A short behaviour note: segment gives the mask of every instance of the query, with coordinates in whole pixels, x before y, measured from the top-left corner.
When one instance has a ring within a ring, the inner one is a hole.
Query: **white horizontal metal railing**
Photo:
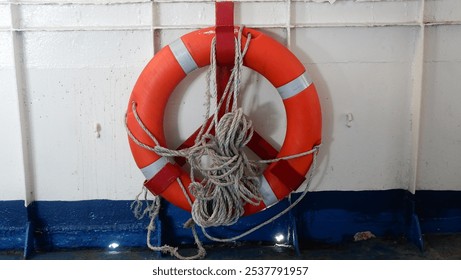
[[[282,1],[274,0],[269,1],[239,0],[237,4],[236,11],[238,24],[239,5],[257,7],[261,5],[278,4],[277,8],[282,8],[281,4],[286,5],[285,11],[281,11],[273,14],[285,18],[276,20],[270,17],[258,16],[262,19],[245,25],[252,28],[275,29],[279,28],[286,29],[332,27],[371,27],[416,26],[461,25],[461,14],[449,17],[420,14],[418,10],[424,1],[361,1],[355,2],[338,0],[335,4],[321,3],[310,1],[292,1],[286,0]],[[33,6],[40,10],[53,8],[55,13],[69,13],[73,9],[83,9],[78,6],[95,7],[100,10],[92,11],[97,15],[106,13],[108,17],[114,16],[109,13],[121,7],[136,6],[136,9],[145,9],[144,13],[151,13],[151,19],[142,19],[135,24],[114,24],[114,19],[110,20],[111,24],[105,24],[103,19],[101,24],[96,24],[84,19],[75,24],[65,23],[59,25],[51,20],[41,20],[41,24],[19,21],[15,24],[0,24],[0,31],[7,32],[52,32],[75,31],[138,31],[181,29],[195,29],[213,25],[213,1],[209,0],[184,1],[166,0],[147,1],[143,0],[133,1],[87,1],[14,1],[0,2],[0,9],[8,9],[8,4],[20,10],[24,17],[28,17],[26,10]],[[202,20],[189,16],[191,20],[186,23],[187,18],[176,23],[165,23],[160,21],[156,12],[164,5],[184,5],[201,6],[206,5],[206,18]],[[302,20],[294,14],[300,9],[321,11],[326,19],[322,19],[322,14],[312,19]],[[414,11],[396,15],[401,10],[407,8],[409,4]],[[364,12],[348,16],[355,8],[359,8]],[[241,18],[241,23],[245,23],[245,18]]]

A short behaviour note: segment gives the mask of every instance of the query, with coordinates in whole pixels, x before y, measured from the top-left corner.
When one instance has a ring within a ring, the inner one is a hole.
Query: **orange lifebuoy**
[[[287,124],[285,140],[276,158],[302,153],[309,150],[321,143],[321,110],[316,90],[303,65],[288,49],[273,39],[256,30],[245,28],[243,32],[242,45],[246,43],[246,34],[251,33],[251,42],[244,58],[244,65],[263,75],[277,90],[282,98],[286,113]],[[163,123],[166,104],[173,90],[188,73],[196,69],[210,64],[210,52],[212,39],[215,35],[215,28],[207,28],[189,33],[159,51],[147,65],[140,75],[132,92],[126,117],[127,127],[139,141],[154,147],[153,141],[139,125],[131,109],[131,105],[134,101],[137,106],[137,113],[146,127],[158,140],[161,146],[166,146]],[[154,195],[159,195],[180,208],[191,211],[191,207],[176,179],[180,178],[185,186],[191,184],[191,178],[180,166],[158,155],[139,146],[129,137],[130,148],[136,163],[146,177],[145,185]],[[245,207],[245,215],[256,213],[276,203],[301,186],[302,180],[293,180],[294,177],[304,177],[308,172],[313,160],[312,154],[302,157],[271,163],[262,174],[260,190],[264,200],[257,206],[248,204]]]

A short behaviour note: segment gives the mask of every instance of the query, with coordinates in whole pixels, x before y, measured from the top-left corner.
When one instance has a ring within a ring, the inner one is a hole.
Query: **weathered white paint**
[[[58,29],[96,27],[103,28],[103,27],[114,28],[127,26],[134,27],[148,27],[151,23],[151,5],[148,3],[140,3],[136,4],[116,5],[77,5],[73,4],[65,5],[27,5],[21,6],[22,16],[20,20],[18,28],[25,29],[47,29],[54,28]]]
[[[461,189],[461,99],[461,84],[459,79],[461,71],[461,28],[457,26],[439,26],[427,28],[425,68],[421,128],[421,138],[418,179],[417,184],[419,189],[434,189],[457,190]]]
[[[411,63],[417,29],[413,27],[377,27],[373,28],[361,27],[350,29],[336,28],[299,30],[294,31],[293,50],[310,71],[320,94],[323,111],[324,127],[324,146],[322,147],[320,172],[313,184],[315,190],[357,190],[398,188],[408,186],[409,136],[411,73]],[[348,113],[354,114],[354,126],[348,127],[346,123]]]
[[[152,40],[151,33],[147,31],[121,31],[105,32],[94,31],[90,32],[42,32],[24,33],[24,56],[27,66],[27,103],[32,141],[31,150],[34,155],[35,193],[36,199],[67,200],[102,198],[116,199],[133,195],[138,189],[138,182],[142,182],[141,175],[134,166],[128,146],[123,121],[123,116],[132,87],[138,75],[152,54]],[[100,123],[100,138],[96,137],[94,130],[94,123]]]
[[[461,190],[461,111],[455,107],[461,103],[460,86],[457,77],[461,76],[461,10],[459,0],[437,0],[383,1],[261,1],[245,0],[236,2],[236,23],[254,27],[263,27],[266,32],[290,48],[306,66],[317,87],[322,105],[324,121],[324,143],[319,170],[313,185],[316,191],[325,190],[438,189]],[[131,157],[123,124],[123,117],[131,90],[141,70],[156,51],[191,30],[214,24],[214,3],[206,0],[173,1],[119,0],[9,1],[1,0],[0,5],[0,75],[1,85],[0,122],[3,135],[0,139],[0,200],[22,199],[33,200],[133,199],[144,179]],[[245,93],[240,99],[245,113],[251,117],[257,130],[279,148],[285,135],[285,117],[281,99],[274,88],[259,74],[244,71]],[[191,73],[176,89],[168,105],[165,126],[168,146],[176,147],[203,122],[203,98],[206,85],[204,68]],[[10,8],[15,12],[14,18],[10,19]]]
[[[0,62],[0,76],[4,82],[3,82],[5,94],[0,95],[5,97],[0,108],[2,112],[0,120],[0,128],[4,133],[4,142],[0,149],[1,157],[6,161],[0,168],[2,168],[0,179],[3,183],[0,189],[4,189],[6,199],[14,200],[19,199],[24,200],[26,204],[33,200],[33,195],[31,177],[31,164],[29,151],[28,130],[28,117],[25,112],[24,99],[23,72],[20,48],[20,35],[10,31],[2,40],[4,48],[0,48],[0,55],[3,59]],[[10,26],[15,27],[17,23],[17,10],[11,5],[7,5],[8,10],[4,14],[7,18]]]
[[[437,24],[437,22],[444,21],[458,23],[461,21],[461,2],[456,0],[427,0],[425,4],[426,6],[424,20],[428,23],[433,24],[431,23]]]
[[[21,127],[19,115],[19,108],[16,83],[15,78],[14,62],[12,52],[12,33],[0,33],[0,70],[0,79],[1,83],[0,94],[2,98],[2,102],[0,102],[0,128],[2,132],[0,151],[0,199],[5,200],[9,200],[24,199],[25,189],[25,178],[22,151],[22,146]]]
[[[11,26],[10,17],[10,9],[9,5],[1,4],[0,5],[0,29],[5,29],[10,27]],[[5,42],[4,40],[3,42]]]
[[[408,24],[417,23],[419,16],[419,6],[422,1],[414,0],[410,0],[403,3],[400,1],[368,1],[353,3],[350,1],[339,1],[332,5],[328,3],[315,3],[295,2],[293,10],[293,20],[296,25],[317,25],[321,24],[332,25],[383,25]]]

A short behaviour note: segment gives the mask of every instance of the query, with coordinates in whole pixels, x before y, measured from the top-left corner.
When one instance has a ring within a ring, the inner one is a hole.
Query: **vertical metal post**
[[[425,49],[425,22],[424,18],[425,14],[425,0],[421,0],[421,3],[419,19],[419,35],[417,39],[414,60],[413,59],[412,71],[413,79],[411,101],[411,140],[410,147],[411,151],[410,158],[410,178],[408,191],[410,192],[410,197],[407,202],[409,210],[407,218],[408,224],[407,234],[409,239],[422,250],[424,249],[424,244],[418,216],[415,209],[414,193],[415,194],[417,187],[418,161],[419,159],[420,133],[420,127],[423,89],[423,85]]]
[[[10,16],[12,48],[12,53],[14,69],[14,75],[16,87],[17,107],[17,111],[18,113],[16,117],[19,118],[21,128],[20,129],[20,134],[22,162],[22,169],[24,189],[24,200],[26,206],[33,202],[34,193],[33,192],[33,171],[30,153],[29,150],[29,122],[26,108],[25,107],[25,81],[23,65],[22,48],[22,39],[19,34],[17,9],[21,8],[14,3],[10,3]]]
[[[292,7],[291,9],[292,1],[290,0],[286,0],[286,14],[287,12],[286,26],[285,26],[287,34],[286,43],[287,48],[290,49],[291,49],[291,24],[292,26],[291,19],[291,15]]]
[[[22,181],[24,193],[25,212],[27,213],[27,222],[25,226],[24,240],[23,257],[26,260],[34,250],[34,215],[29,211],[32,211],[30,205],[34,200],[34,186],[32,160],[30,152],[29,141],[30,137],[29,126],[29,118],[25,104],[25,76],[22,53],[23,49],[22,37],[20,36],[18,22],[19,22],[17,10],[21,8],[15,2],[9,2],[10,22],[10,28],[12,44],[12,52],[14,72],[17,106],[17,118],[19,119],[20,127],[20,133],[19,138],[21,149],[22,168],[21,172],[23,181]]]
[[[424,67],[425,29],[424,17],[425,9],[425,0],[421,0],[421,5],[419,23],[419,35],[417,39],[416,46],[415,55],[412,67],[413,67],[412,76],[413,74],[413,79],[411,101],[411,151],[410,182],[409,191],[414,194],[416,190],[417,180],[419,148],[420,140],[420,127],[422,99]]]
[[[295,252],[297,256],[301,256],[301,250],[300,250],[298,233],[297,224],[297,217],[295,209],[291,209],[288,214],[289,222],[290,226],[291,242]],[[291,39],[292,19],[291,15],[292,9],[292,0],[286,0],[286,10],[287,16],[285,24],[286,34],[286,45],[288,49],[291,49]],[[293,196],[291,193],[288,198],[290,205],[293,200]]]

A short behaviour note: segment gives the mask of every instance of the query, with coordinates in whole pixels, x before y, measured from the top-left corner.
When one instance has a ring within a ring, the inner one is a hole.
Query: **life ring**
[[[261,74],[275,87],[283,100],[287,118],[286,137],[276,158],[297,154],[310,150],[321,143],[321,109],[315,86],[307,74],[304,65],[286,47],[263,33],[245,27],[243,31],[242,46],[246,41],[246,35],[251,32],[251,41],[244,59],[244,65]],[[140,75],[135,85],[130,98],[126,118],[127,127],[139,141],[151,146],[155,146],[152,140],[139,125],[132,111],[131,104],[136,103],[137,113],[147,129],[156,137],[162,146],[166,145],[163,123],[166,104],[174,89],[187,74],[196,69],[210,64],[210,52],[212,39],[216,35],[213,27],[188,33],[159,51],[146,66]],[[146,178],[144,185],[151,192],[162,197],[173,204],[187,211],[191,211],[191,207],[176,179],[180,178],[185,187],[191,183],[191,178],[179,165],[139,146],[129,137],[129,143],[135,162]],[[313,161],[313,154],[301,157],[272,163],[266,168],[260,179],[261,185],[260,190],[264,200],[258,205],[245,204],[245,215],[253,214],[275,204],[300,187],[303,180],[292,180],[300,177],[304,179]]]

